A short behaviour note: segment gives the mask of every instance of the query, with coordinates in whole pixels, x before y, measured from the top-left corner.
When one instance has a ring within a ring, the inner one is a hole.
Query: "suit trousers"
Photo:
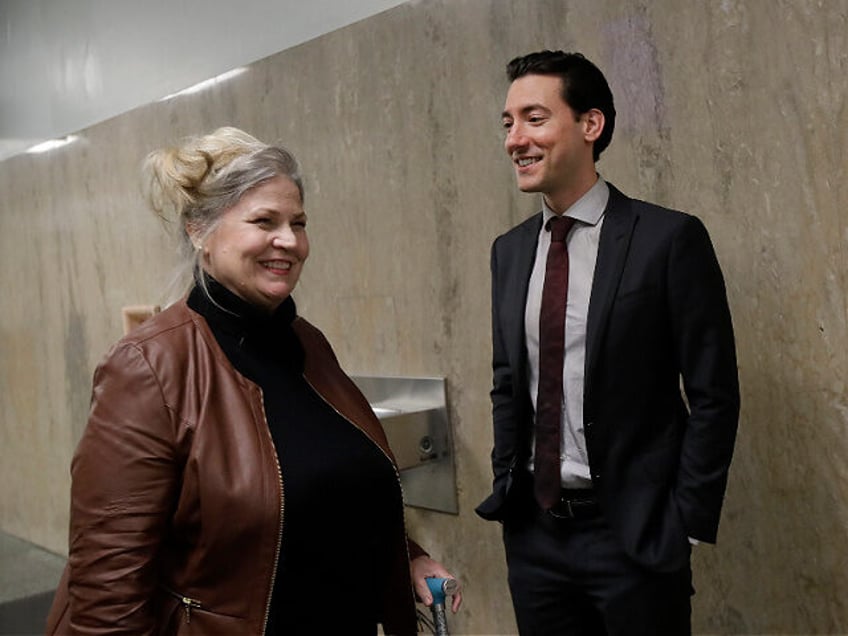
[[[690,565],[671,573],[648,571],[625,554],[602,515],[587,519],[557,519],[533,505],[533,510],[504,521],[503,533],[508,569],[508,579],[520,635],[528,636],[689,636],[691,632],[691,596],[693,592]]]

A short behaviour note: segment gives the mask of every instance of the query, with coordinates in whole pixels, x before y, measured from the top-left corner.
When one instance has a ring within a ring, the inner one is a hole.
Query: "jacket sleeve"
[[[156,584],[156,557],[175,501],[179,478],[175,456],[173,417],[165,403],[159,382],[141,351],[132,344],[123,343],[116,346],[95,373],[90,418],[72,462],[72,480],[69,564],[70,626],[73,634],[152,634],[155,626],[152,598]]]
[[[733,331],[723,278],[708,234],[702,223],[695,217],[688,217],[674,241],[670,252],[668,268],[673,337],[684,389],[689,407],[689,414],[683,438],[675,495],[689,537],[708,542],[715,541],[736,433],[740,404],[737,367]]]

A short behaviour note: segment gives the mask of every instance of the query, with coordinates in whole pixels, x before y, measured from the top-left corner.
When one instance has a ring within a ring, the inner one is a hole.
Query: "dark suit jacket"
[[[592,480],[606,518],[628,555],[652,570],[670,570],[683,566],[689,557],[689,537],[714,543],[734,444],[739,410],[739,395],[734,340],[723,278],[706,229],[696,217],[628,198],[610,184],[610,198],[605,212],[588,313],[584,399],[584,426]],[[476,510],[482,518],[504,520],[515,510],[514,486],[529,458],[534,413],[528,389],[524,320],[526,297],[542,216],[540,212],[497,239],[492,247],[493,417],[494,421],[493,492]]]

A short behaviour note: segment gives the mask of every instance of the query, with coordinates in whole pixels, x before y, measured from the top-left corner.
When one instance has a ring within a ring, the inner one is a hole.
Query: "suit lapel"
[[[624,195],[609,183],[610,194],[601,233],[587,320],[585,381],[588,386],[591,381],[599,353],[602,338],[613,301],[622,274],[632,235],[638,217],[633,211],[630,199]]]
[[[526,351],[526,338],[524,322],[529,282],[535,260],[539,233],[543,214],[539,213],[520,226],[522,231],[517,236],[518,245],[510,253],[514,256],[515,261],[511,270],[514,274],[510,279],[505,287],[506,295],[504,299],[508,304],[510,333],[506,339],[511,349],[509,353],[510,360],[519,361],[521,374],[526,373],[527,356]]]

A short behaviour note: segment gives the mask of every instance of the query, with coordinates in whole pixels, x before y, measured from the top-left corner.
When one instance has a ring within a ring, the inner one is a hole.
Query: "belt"
[[[601,514],[601,508],[592,490],[588,489],[562,489],[559,501],[552,506],[547,512],[550,516],[560,519],[587,519],[596,517]]]

